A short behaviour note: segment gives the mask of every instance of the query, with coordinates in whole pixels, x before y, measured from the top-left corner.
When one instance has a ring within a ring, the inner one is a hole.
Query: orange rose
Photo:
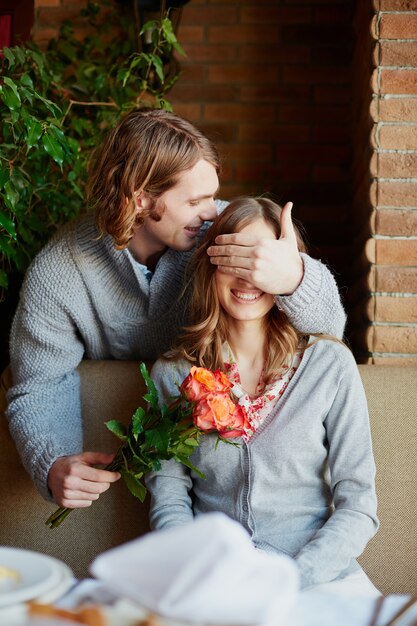
[[[196,404],[193,410],[193,419],[195,426],[204,432],[208,432],[216,429],[213,413],[210,406],[207,401],[207,396],[206,398],[196,403]]]
[[[216,392],[224,393],[230,390],[233,386],[224,373],[217,369],[214,373],[211,371],[205,368],[193,366],[191,369],[189,374],[184,380],[180,387],[180,389],[186,396],[189,401],[199,401],[209,393]]]
[[[209,394],[202,400],[196,403],[193,413],[193,419],[196,426],[205,432],[214,430],[218,431],[219,435],[225,438],[233,438],[243,435],[250,426],[246,413],[243,407],[234,404],[227,394]]]
[[[223,392],[230,390],[233,386],[234,385],[230,382],[225,373],[218,369],[214,371],[214,375],[216,382],[216,391]]]
[[[234,411],[231,417],[228,427],[226,431],[221,432],[221,436],[224,438],[233,438],[237,437],[242,436],[250,429],[250,423],[246,411],[242,406],[238,405],[234,405]]]
[[[216,380],[213,372],[204,368],[193,366],[190,371],[189,375],[185,378],[180,387],[180,391],[185,394],[188,400],[193,401],[198,401],[209,393],[216,390]]]

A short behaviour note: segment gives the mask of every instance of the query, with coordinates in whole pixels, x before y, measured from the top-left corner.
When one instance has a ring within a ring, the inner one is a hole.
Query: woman
[[[221,272],[211,265],[206,251],[220,234],[248,233],[271,239],[280,237],[280,208],[267,198],[243,198],[232,202],[216,220],[198,251],[193,266],[192,326],[188,327],[175,353],[156,362],[152,376],[165,400],[179,392],[177,386],[187,375],[192,365],[223,370],[234,385],[233,391],[247,411],[250,424],[237,446],[217,443],[216,435],[203,436],[199,447],[191,458],[192,464],[204,473],[205,480],[175,461],[164,463],[160,471],[149,476],[147,484],[152,496],[150,518],[152,528],[158,529],[183,523],[202,513],[219,510],[241,523],[250,535],[255,546],[261,550],[289,554],[298,563],[302,587],[376,595],[380,594],[354,559],[360,555],[378,527],[374,481],[375,467],[373,458],[366,400],[357,367],[349,350],[340,342],[330,337],[304,337],[293,328],[283,312],[274,305],[274,298],[241,279]],[[304,249],[301,237],[297,235],[300,250]]]

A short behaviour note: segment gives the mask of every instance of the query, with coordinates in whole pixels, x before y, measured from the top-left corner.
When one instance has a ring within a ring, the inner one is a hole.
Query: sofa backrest
[[[366,392],[369,409],[374,453],[377,470],[376,483],[380,529],[368,545],[363,555],[359,560],[375,584],[384,594],[400,592],[417,594],[417,368],[381,365],[360,365],[359,369]]]
[[[35,488],[31,480],[21,464],[8,430],[6,420],[1,416],[0,436],[0,545],[9,545],[39,551],[64,560],[79,578],[90,575],[88,569],[95,555],[114,546],[134,538],[149,530],[147,503],[142,504],[128,492],[121,480],[115,484],[90,507],[73,511],[57,529],[50,529],[45,524],[46,519],[57,507],[53,503],[44,501]],[[85,449],[115,452],[119,443],[118,439],[107,430],[103,423],[111,419],[118,419],[128,422],[134,409],[145,391],[142,384],[137,363],[112,361],[85,361],[80,365],[81,391],[84,425]]]
[[[360,559],[361,563],[378,588],[384,593],[400,592],[417,594],[417,368],[363,365],[359,367],[368,399],[377,471],[377,490],[381,528]],[[50,554],[66,561],[78,576],[88,576],[88,567],[95,555],[113,546],[134,538],[148,530],[147,503],[142,504],[131,496],[121,481],[116,484],[89,508],[74,511],[57,530],[47,528],[44,522],[56,506],[41,499],[20,463],[5,420],[0,418],[0,544],[27,548]],[[116,418],[128,422],[144,391],[137,362],[103,361],[85,361],[80,365],[81,387],[86,449],[112,451],[117,448],[118,440],[104,427],[104,422]]]

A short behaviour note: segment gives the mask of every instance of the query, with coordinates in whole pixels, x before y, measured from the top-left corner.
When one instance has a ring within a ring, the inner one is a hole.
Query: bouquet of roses
[[[207,433],[217,433],[219,438],[227,440],[241,436],[251,427],[245,409],[236,403],[231,392],[232,385],[224,373],[219,370],[213,372],[207,369],[193,366],[189,374],[179,386],[179,395],[168,405],[164,404],[160,405],[157,390],[147,371],[145,364],[141,363],[140,370],[148,391],[143,397],[147,404],[147,409],[140,407],[133,413],[129,427],[117,420],[112,420],[106,423],[107,428],[119,438],[122,442],[112,462],[103,469],[111,471],[119,471],[129,491],[143,503],[147,491],[142,479],[148,472],[160,470],[162,460],[174,459],[190,468],[204,478],[201,472],[191,464],[190,456],[199,444],[201,436]],[[60,507],[45,522],[51,528],[57,528],[73,509]]]

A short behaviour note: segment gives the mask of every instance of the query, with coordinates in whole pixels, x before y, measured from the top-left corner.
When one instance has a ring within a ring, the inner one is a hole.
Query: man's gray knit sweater
[[[35,259],[26,276],[12,329],[10,347],[14,385],[8,392],[8,415],[10,430],[25,466],[43,497],[52,499],[47,484],[48,470],[58,457],[82,451],[82,425],[78,374],[76,368],[82,359],[154,360],[168,349],[185,320],[186,296],[181,297],[185,269],[192,252],[180,252],[168,249],[159,260],[150,282],[141,271],[136,271],[126,250],[116,250],[110,237],[99,238],[93,217],[89,215],[68,226],[47,245]],[[304,278],[294,295],[277,297],[277,305],[285,311],[293,324],[303,332],[327,332],[340,337],[343,333],[345,317],[335,282],[329,270],[319,262],[303,254]]]

